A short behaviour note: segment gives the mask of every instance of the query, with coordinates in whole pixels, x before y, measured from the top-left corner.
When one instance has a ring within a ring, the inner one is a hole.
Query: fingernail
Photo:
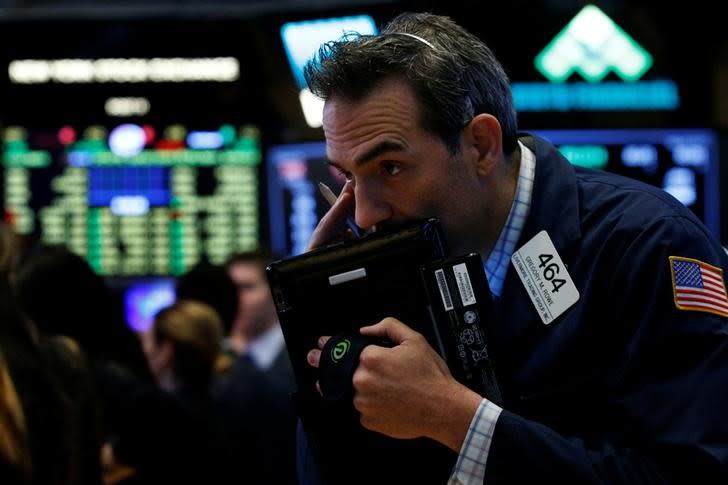
[[[318,339],[318,345],[321,349],[325,344],[325,340],[323,336]]]

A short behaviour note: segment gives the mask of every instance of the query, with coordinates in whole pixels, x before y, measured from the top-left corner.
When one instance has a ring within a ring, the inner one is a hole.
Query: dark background
[[[449,15],[484,40],[503,63],[513,81],[545,81],[533,66],[533,59],[587,2],[511,0],[507,2],[401,1],[217,1],[105,1],[86,2],[66,1],[0,1],[0,61],[4,67],[10,59],[35,59],[125,57],[200,57],[235,56],[241,63],[241,79],[236,83],[10,85],[5,68],[0,74],[0,125],[18,124],[39,128],[56,129],[62,125],[119,124],[121,119],[107,117],[102,106],[110,96],[144,96],[151,102],[151,112],[142,119],[123,119],[161,126],[175,121],[198,128],[217,128],[222,122],[257,125],[261,130],[263,149],[278,143],[322,140],[322,130],[307,128],[298,101],[298,93],[280,38],[280,25],[289,21],[358,14],[371,14],[379,26],[403,10],[428,11]],[[674,112],[611,112],[521,113],[519,120],[521,128],[712,128],[719,132],[723,159],[728,153],[728,37],[714,6],[702,1],[670,6],[658,1],[593,1],[653,56],[655,62],[642,80],[672,78],[678,85],[682,105]],[[728,241],[728,189],[722,190],[722,242]],[[261,166],[261,202],[265,200],[264,170]],[[728,170],[723,170],[721,188],[728,188]],[[267,227],[261,226],[261,235],[267,235]],[[619,79],[611,73],[607,79]]]

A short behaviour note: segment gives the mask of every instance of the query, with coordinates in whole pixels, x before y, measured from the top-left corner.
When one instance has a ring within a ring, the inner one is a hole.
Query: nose
[[[369,229],[378,224],[385,222],[392,217],[393,213],[391,206],[384,199],[380,191],[375,186],[358,181],[354,187],[355,203],[355,221],[360,228]]]

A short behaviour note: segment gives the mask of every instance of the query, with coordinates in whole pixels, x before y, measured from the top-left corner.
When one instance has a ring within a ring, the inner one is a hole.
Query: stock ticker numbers
[[[208,131],[192,131],[180,125],[167,126],[159,133],[151,126],[121,125],[111,130],[101,126],[86,127],[81,133],[69,125],[55,130],[32,130],[15,125],[2,131],[3,193],[4,220],[19,233],[37,236],[46,243],[62,243],[86,258],[94,269],[101,275],[135,275],[180,274],[205,256],[213,263],[222,263],[230,253],[255,247],[259,239],[258,165],[261,161],[258,129],[251,126],[237,128],[227,125]]]

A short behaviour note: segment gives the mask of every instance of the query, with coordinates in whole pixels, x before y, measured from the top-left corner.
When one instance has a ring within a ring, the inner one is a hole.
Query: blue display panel
[[[271,247],[275,253],[286,255],[299,254],[304,251],[309,239],[319,220],[326,212],[329,206],[320,194],[317,184],[324,181],[337,195],[346,181],[337,171],[326,163],[325,142],[312,142],[300,144],[281,145],[270,148],[267,155],[267,170],[269,213],[271,233]]]
[[[549,139],[573,164],[604,170],[637,179],[665,190],[691,209],[706,225],[716,238],[720,239],[720,189],[718,140],[715,131],[704,129],[625,129],[621,130],[526,130]]]
[[[94,270],[105,276],[180,275],[203,258],[220,264],[233,252],[250,249],[258,245],[260,220],[258,167],[262,158],[258,128],[252,125],[235,126],[226,124],[204,130],[190,129],[182,125],[126,125],[65,126],[45,129],[13,125],[0,129],[1,184],[3,219],[17,232],[53,244],[64,244],[87,260]]]
[[[124,209],[115,211],[113,205],[118,198],[142,197],[147,206],[167,206],[171,200],[171,191],[169,186],[170,170],[164,167],[129,167],[93,167],[89,169],[88,206],[107,206],[112,207],[112,212],[121,213]]]

